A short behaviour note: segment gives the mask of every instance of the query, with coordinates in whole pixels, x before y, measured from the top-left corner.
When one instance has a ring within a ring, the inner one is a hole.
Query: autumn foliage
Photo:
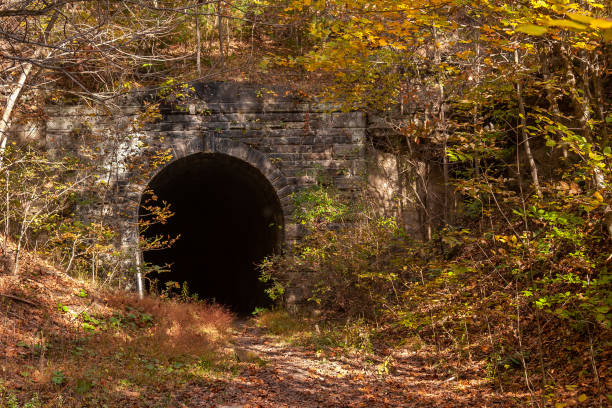
[[[612,122],[610,62],[612,42],[611,5],[604,1],[528,0],[512,1],[314,0],[193,2],[162,0],[138,2],[63,1],[49,2],[11,1],[0,4],[0,50],[2,117],[0,124],[0,179],[5,235],[12,235],[20,251],[36,233],[49,237],[44,246],[29,245],[69,272],[120,285],[134,270],[120,270],[126,255],[114,251],[112,230],[104,219],[84,225],[73,214],[75,180],[69,179],[73,167],[89,163],[47,163],[26,141],[13,148],[8,125],[44,118],[43,105],[89,103],[105,109],[115,107],[122,94],[151,92],[172,102],[181,101],[194,81],[213,79],[272,81],[295,87],[296,94],[346,110],[363,109],[384,124],[385,133],[369,135],[369,149],[393,159],[397,170],[395,205],[387,212],[370,196],[342,197],[326,182],[294,195],[294,220],[309,232],[291,251],[263,262],[263,278],[271,282],[270,295],[282,301],[291,276],[308,277],[310,296],[303,310],[312,313],[317,333],[323,323],[367,341],[369,350],[380,352],[411,343],[429,350],[440,365],[459,375],[471,369],[495,392],[514,399],[517,405],[548,406],[605,406],[612,403],[611,350],[612,302],[611,245],[612,235],[610,126]],[[173,365],[169,358],[190,349],[193,342],[208,339],[198,324],[205,315],[222,330],[228,325],[224,311],[202,305],[175,305],[153,300],[137,302],[110,295],[109,307],[120,311],[142,331],[116,331],[104,359],[126,347],[148,348],[161,357],[152,365],[156,371]],[[36,368],[47,381],[79,387],[93,382],[87,374],[73,367],[80,377],[70,378]],[[79,330],[98,330],[113,313],[78,313]],[[31,355],[37,342],[32,338],[6,353]],[[93,207],[107,189],[97,181],[90,198]],[[418,214],[417,234],[409,232],[408,214]],[[144,120],[157,120],[155,104],[143,113]],[[68,313],[61,305],[50,305],[45,313]],[[10,270],[20,272],[14,261],[5,260]],[[155,316],[156,325],[149,327],[145,315]],[[166,160],[167,152],[159,152],[160,163]],[[129,393],[124,384],[116,384],[118,390]]]

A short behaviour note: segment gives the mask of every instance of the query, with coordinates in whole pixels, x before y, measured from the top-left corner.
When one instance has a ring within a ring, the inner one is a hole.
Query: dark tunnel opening
[[[244,315],[251,313],[255,308],[268,306],[270,301],[265,292],[265,284],[259,281],[259,272],[255,266],[265,258],[280,250],[283,233],[283,217],[280,202],[274,188],[260,171],[246,162],[227,155],[215,153],[199,153],[172,162],[153,178],[148,187],[148,191],[153,192],[159,202],[168,202],[174,215],[165,222],[152,224],[140,234],[150,240],[160,236],[180,237],[168,248],[143,251],[143,258],[146,263],[159,266],[170,265],[169,272],[148,274],[149,282],[157,281],[158,288],[164,288],[167,282],[187,283],[190,293],[197,293],[198,297],[224,305],[237,314]],[[151,203],[149,194],[144,194],[140,206],[140,220],[152,219],[146,206]]]

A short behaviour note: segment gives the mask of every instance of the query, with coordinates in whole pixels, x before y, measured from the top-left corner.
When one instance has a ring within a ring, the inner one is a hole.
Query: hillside
[[[157,298],[136,299],[133,294],[102,289],[84,281],[71,278],[28,253],[24,260],[24,273],[19,277],[3,274],[0,278],[0,292],[2,311],[0,394],[0,408],[16,408],[104,406],[113,407],[272,407],[285,406],[289,407],[456,406],[519,406],[529,397],[516,391],[496,393],[480,375],[477,361],[465,366],[451,364],[452,355],[438,353],[416,339],[400,347],[388,342],[389,349],[358,347],[360,335],[344,333],[349,328],[315,319],[292,317],[283,312],[267,312],[251,321],[243,321],[231,328],[232,317],[221,308],[200,303],[187,303]]]
[[[136,299],[133,293],[105,289],[68,276],[33,255],[24,255],[23,271],[18,277],[4,273],[0,274],[0,303],[2,310],[0,329],[0,407],[153,406],[170,406],[177,403],[177,395],[187,388],[210,381],[218,373],[224,377],[232,360],[225,355],[232,317],[222,308],[203,304],[188,304],[156,298]]]

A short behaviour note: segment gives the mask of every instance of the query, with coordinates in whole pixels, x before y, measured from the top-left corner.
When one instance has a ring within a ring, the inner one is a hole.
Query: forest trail
[[[444,374],[425,352],[395,350],[386,360],[365,353],[334,349],[321,350],[289,344],[267,334],[265,330],[255,326],[253,322],[248,321],[237,324],[232,342],[237,360],[248,363],[247,368],[233,378],[220,380],[210,387],[189,390],[182,398],[185,407],[251,408],[258,407],[450,407],[468,407],[517,406],[521,404],[509,394],[499,394],[492,389],[488,381],[466,372],[460,374],[461,379]]]

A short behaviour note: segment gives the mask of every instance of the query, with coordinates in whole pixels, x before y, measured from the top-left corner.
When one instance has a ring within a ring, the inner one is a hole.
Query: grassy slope
[[[221,308],[204,304],[187,304],[152,298],[137,301],[131,293],[107,291],[71,278],[27,254],[20,277],[0,274],[0,293],[13,297],[0,296],[0,407],[24,407],[121,406],[162,407],[174,405],[182,391],[194,384],[206,384],[231,373],[235,365],[226,349],[232,317]]]

